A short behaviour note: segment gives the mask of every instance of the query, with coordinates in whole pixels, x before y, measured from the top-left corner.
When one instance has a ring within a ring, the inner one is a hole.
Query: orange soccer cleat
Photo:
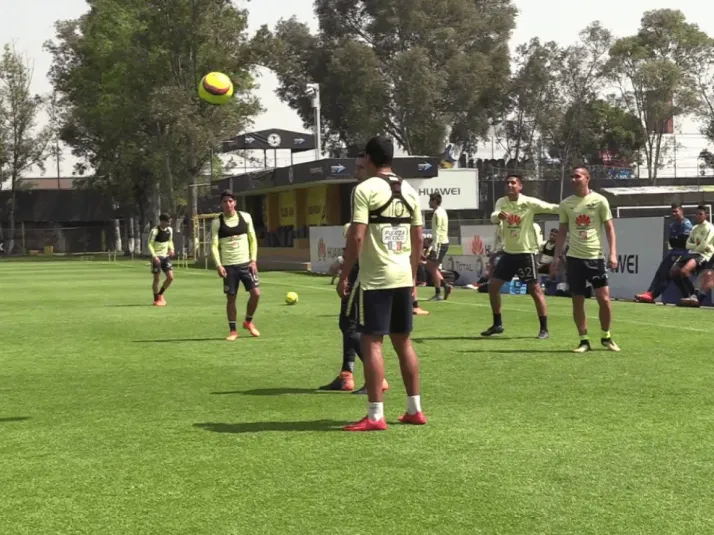
[[[260,333],[251,320],[251,322],[244,321],[243,323],[243,327],[250,332],[250,334],[254,337],[259,337]]]
[[[360,432],[365,431],[383,431],[387,429],[386,420],[383,418],[377,421],[371,420],[366,416],[364,418],[357,422],[348,425],[344,427],[345,432],[346,431]]]
[[[406,424],[417,425],[425,425],[427,422],[426,418],[423,412],[419,412],[412,414],[406,413],[399,418],[399,422]]]
[[[233,341],[237,340],[239,336],[237,332],[235,331],[231,331],[227,338],[226,336],[226,341]]]

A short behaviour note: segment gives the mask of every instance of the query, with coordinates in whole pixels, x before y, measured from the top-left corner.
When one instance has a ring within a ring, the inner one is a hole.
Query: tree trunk
[[[114,231],[114,245],[112,251],[115,252],[120,252],[123,250],[122,245],[122,241],[120,221],[119,219],[113,219]]]
[[[7,247],[6,254],[8,255],[12,254],[14,250],[15,240],[15,230],[16,226],[15,217],[16,208],[15,187],[15,182],[13,178],[11,196],[9,206],[9,238],[7,242]]]

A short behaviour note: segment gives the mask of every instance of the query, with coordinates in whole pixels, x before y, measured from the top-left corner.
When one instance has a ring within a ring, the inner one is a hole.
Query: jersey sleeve
[[[494,224],[499,224],[500,220],[498,216],[499,214],[502,210],[503,202],[504,204],[503,198],[499,198],[496,202],[494,209],[490,217],[491,222]]]
[[[567,224],[569,220],[566,206],[562,201],[558,208],[559,222],[562,224]]]
[[[423,219],[419,199],[416,194],[411,194],[411,204],[413,211],[411,221],[411,227],[423,227]]]
[[[241,213],[241,216],[245,219],[248,229],[247,233],[247,237],[249,245],[249,250],[250,260],[253,262],[257,261],[257,251],[258,247],[257,238],[251,214]]]
[[[173,242],[174,235],[173,228],[170,227],[168,228],[169,232],[168,250],[169,252],[173,252],[175,251],[174,240]]]
[[[609,203],[607,199],[603,197],[599,205],[599,214],[602,222],[605,223],[613,219]]]
[[[364,182],[354,188],[352,196],[352,212],[351,223],[369,224],[369,213],[370,209],[369,205],[370,201],[370,194]]]
[[[540,214],[559,214],[559,205],[545,202],[540,199],[536,198],[531,198],[530,203],[533,213]]]
[[[220,227],[220,222],[218,216],[212,221],[211,228],[211,249],[214,262],[217,267],[221,266],[218,231]]]

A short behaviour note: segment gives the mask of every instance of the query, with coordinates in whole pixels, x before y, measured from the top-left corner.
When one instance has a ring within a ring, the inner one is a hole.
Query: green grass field
[[[422,404],[430,422],[424,427],[402,426],[395,421],[406,407],[394,351],[385,352],[391,389],[384,398],[389,430],[383,433],[345,433],[339,427],[366,414],[366,397],[342,393],[315,393],[314,388],[334,378],[340,366],[339,301],[327,278],[266,272],[262,277],[263,299],[255,321],[264,336],[227,343],[223,290],[214,272],[179,269],[165,308],[151,307],[150,276],[146,262],[86,262],[0,263],[0,532],[7,534],[370,534],[704,534],[714,526],[714,374],[711,311],[616,303],[613,335],[623,349],[618,355],[599,350],[582,356],[568,353],[577,342],[568,299],[550,298],[551,340],[536,341],[537,320],[529,297],[506,297],[504,305],[505,336],[482,340],[477,334],[491,322],[486,295],[458,289],[447,303],[424,304],[432,316],[416,318],[415,345],[422,363]],[[301,294],[298,306],[284,306],[283,297],[291,289]],[[589,303],[591,318],[597,317],[595,303]],[[597,322],[590,329],[597,339]]]

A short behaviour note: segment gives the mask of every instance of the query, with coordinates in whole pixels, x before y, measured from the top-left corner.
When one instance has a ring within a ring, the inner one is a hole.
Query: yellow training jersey
[[[232,216],[226,217],[222,214],[213,220],[211,229],[212,239],[212,255],[217,266],[242,265],[257,260],[257,240],[251,215],[237,210]]]
[[[151,229],[148,241],[148,247],[152,257],[167,257],[170,251],[174,251],[173,236],[173,230],[170,226],[163,230],[160,225]]]
[[[539,245],[536,241],[536,236],[533,230],[535,214],[558,214],[558,205],[548,203],[536,198],[520,194],[517,200],[512,201],[507,197],[503,197],[497,200],[494,211],[491,215],[491,221],[495,224],[501,224],[503,228],[504,252],[512,254],[537,253]],[[498,216],[502,212],[509,214],[506,220],[501,221]]]
[[[608,201],[604,196],[592,191],[583,197],[573,195],[563,200],[560,205],[560,223],[568,225],[568,248],[567,256],[582,259],[597,259],[604,258],[602,231],[604,223],[613,219]]]

